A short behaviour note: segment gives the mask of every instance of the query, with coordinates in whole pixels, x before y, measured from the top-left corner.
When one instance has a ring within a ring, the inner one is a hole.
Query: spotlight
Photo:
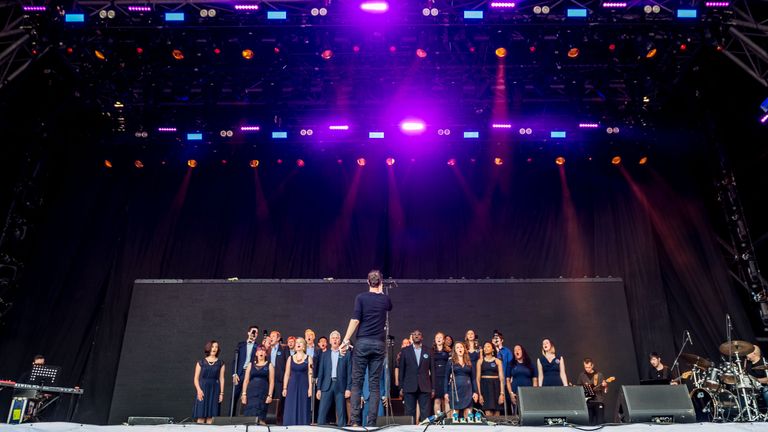
[[[357,165],[361,167],[365,166],[366,164],[366,160],[363,158],[358,158],[356,161]]]
[[[305,166],[305,161],[302,159],[297,159],[296,163],[297,167],[301,168]]]
[[[616,48],[616,44],[615,43],[611,43],[608,45],[608,49],[611,53],[615,52]]]
[[[322,58],[325,60],[329,60],[332,58],[333,54],[332,50],[328,49],[325,49],[321,54],[321,58]]]
[[[654,46],[647,51],[646,56],[647,59],[650,59],[655,57],[657,53],[657,50]]]
[[[102,61],[106,61],[106,57],[104,53],[99,50],[94,50],[94,54],[97,59]]]
[[[504,162],[502,158],[500,157],[495,157],[494,160],[494,164],[498,166],[504,165],[503,164]]]
[[[579,48],[573,47],[574,48],[570,48],[566,55],[570,58],[576,58],[579,56],[580,52]]]
[[[136,54],[140,56],[140,54],[141,56],[144,52],[143,48],[139,47],[137,47],[136,50]]]
[[[501,47],[495,50],[495,53],[498,58],[502,58],[506,57],[507,53],[507,51],[505,48]]]
[[[318,16],[319,14],[319,8],[312,8],[310,12],[312,16]]]
[[[386,164],[389,166],[393,166],[395,163],[395,159],[391,157],[388,157],[386,160]]]
[[[321,7],[319,10],[320,17],[321,16],[326,16],[328,12],[328,11],[325,7]]]
[[[368,1],[361,4],[360,7],[361,10],[370,13],[384,13],[388,11],[389,6],[387,2],[383,1]]]
[[[455,158],[451,158],[447,161],[447,165],[451,166],[455,166],[456,164],[456,160]]]
[[[422,11],[423,16],[425,16],[425,17],[430,15],[430,9],[428,8],[423,8]]]
[[[389,52],[391,53],[395,53],[397,49],[396,46],[393,45],[389,47]]]
[[[221,162],[222,165],[227,165],[228,161],[226,159],[222,159]]]
[[[250,49],[245,49],[243,50],[242,50],[241,54],[244,59],[249,60],[253,59],[254,55],[254,52]]]
[[[427,53],[424,49],[420,48],[419,47],[416,51],[416,53],[417,57],[421,58],[425,58],[427,57]]]
[[[174,49],[171,54],[174,59],[179,61],[184,59],[185,57],[183,51],[179,49]]]
[[[197,161],[195,159],[191,159],[187,161],[187,165],[191,168],[193,168],[197,167]]]
[[[687,50],[687,45],[685,43],[681,43],[679,47],[680,52],[686,52]]]
[[[218,48],[214,48],[213,52],[214,52],[215,55],[217,55],[221,54],[221,50]]]
[[[249,166],[254,169],[258,167],[260,163],[260,161],[256,159],[249,161]]]
[[[112,168],[113,166],[111,161],[107,159],[105,160],[104,161],[104,166],[107,168]]]
[[[434,17],[435,17],[439,14],[439,10],[436,8],[431,8],[430,11],[430,15]]]
[[[644,157],[641,157],[638,163],[640,165],[646,165],[648,161],[648,157],[646,156],[642,156]]]
[[[135,160],[134,162],[134,166],[138,169],[140,169],[144,167],[144,165],[142,161],[140,160]],[[111,167],[111,163],[108,165],[106,166]]]
[[[411,135],[419,134],[424,132],[426,127],[424,122],[420,120],[405,120],[400,124],[400,128],[403,133]]]
[[[556,157],[555,162],[557,165],[564,165],[565,161],[565,158],[561,156],[557,156],[559,157]]]
[[[618,165],[620,164],[622,159],[621,158],[620,156],[615,156],[611,159],[611,163],[614,165]]]

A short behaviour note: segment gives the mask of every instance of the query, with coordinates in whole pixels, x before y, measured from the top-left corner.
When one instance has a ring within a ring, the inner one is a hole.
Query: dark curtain
[[[104,423],[107,418],[133,281],[139,278],[361,278],[373,266],[396,278],[478,278],[623,277],[640,371],[647,368],[647,352],[659,351],[670,364],[682,342],[682,331],[689,328],[697,344],[690,351],[713,358],[724,339],[724,315],[730,312],[740,338],[752,340],[752,334],[716,243],[705,205],[708,191],[698,188],[701,178],[661,167],[615,167],[608,164],[572,163],[559,168],[553,163],[490,165],[487,160],[460,159],[454,168],[440,161],[402,157],[391,169],[378,160],[361,169],[350,160],[339,166],[334,159],[307,159],[307,165],[265,163],[256,170],[244,166],[222,166],[210,160],[191,170],[178,161],[162,166],[157,163],[142,170],[116,167],[110,171],[91,159],[62,161],[52,169],[46,214],[37,231],[35,252],[23,280],[24,293],[11,312],[1,340],[0,372],[22,373],[35,353],[45,353],[50,363],[64,366],[66,383],[86,388],[74,418],[79,422]],[[527,328],[509,329],[506,334],[537,334],[535,321]],[[514,311],[515,298],[504,298],[510,309]],[[430,299],[414,299],[428,306]]]

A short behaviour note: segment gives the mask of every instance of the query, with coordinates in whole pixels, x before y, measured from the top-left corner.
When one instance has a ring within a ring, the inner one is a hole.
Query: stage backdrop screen
[[[248,326],[256,323],[262,330],[280,329],[284,339],[291,335],[302,336],[306,328],[314,329],[318,337],[336,329],[343,333],[351,316],[355,295],[367,289],[363,280],[136,280],[122,347],[110,413],[110,424],[125,422],[129,416],[169,416],[180,422],[191,415],[195,393],[193,382],[195,362],[204,357],[204,344],[210,340],[219,340],[226,367],[227,381],[222,415],[229,415],[232,363],[237,342],[245,339]],[[420,329],[430,347],[435,332],[442,331],[460,341],[468,328],[475,330],[481,341],[489,340],[495,328],[503,332],[507,348],[521,343],[534,359],[540,355],[541,339],[550,338],[564,357],[569,381],[576,382],[584,356],[593,358],[598,369],[617,379],[609,391],[606,418],[611,418],[618,388],[623,384],[637,384],[638,372],[623,283],[620,279],[463,280],[401,280],[389,290],[394,308],[389,317],[397,348],[412,329]]]

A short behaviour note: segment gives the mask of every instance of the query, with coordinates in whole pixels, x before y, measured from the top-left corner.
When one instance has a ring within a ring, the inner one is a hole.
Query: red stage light
[[[221,163],[222,165],[226,165],[228,162],[227,160],[223,159],[222,158]]]
[[[389,52],[391,53],[395,53],[396,51],[396,47],[393,45],[389,47]]]
[[[114,167],[113,166],[111,161],[107,159],[108,160],[104,160],[104,163],[105,167],[110,168]]]
[[[276,163],[279,165],[281,165],[283,162],[283,160],[281,159],[277,159]]]
[[[614,43],[610,43],[612,44],[609,44],[608,48],[610,52],[614,52],[616,49],[616,45]]]
[[[470,46],[469,48],[469,52],[471,53],[475,53],[476,49],[474,46]]]
[[[579,56],[580,52],[581,51],[577,48],[575,47],[568,50],[567,56],[570,58],[575,58]]]
[[[559,156],[555,159],[555,163],[558,165],[564,165],[565,161],[565,158],[561,156]]]
[[[455,166],[456,164],[456,159],[454,158],[452,158],[447,161],[447,165],[451,166]]]
[[[354,45],[356,46],[353,46],[353,52],[355,53],[359,53],[360,51],[360,47],[358,45]]]
[[[222,51],[218,48],[214,48],[213,52],[214,52],[215,55],[219,55],[221,52]]]
[[[386,159],[386,164],[389,166],[393,166],[395,163],[395,159],[391,157],[390,157]]]
[[[305,166],[305,161],[302,159],[297,159],[296,163],[297,167],[299,167],[300,168]]]
[[[615,156],[611,159],[611,163],[615,165],[619,165],[620,164],[622,159],[621,158],[620,156]]]
[[[259,165],[260,161],[255,159],[249,162],[249,166],[252,168],[257,168]]]
[[[425,58],[427,57],[427,53],[424,49],[420,48],[419,47],[416,51],[416,53],[417,57],[421,58]]]
[[[179,61],[184,59],[184,54],[182,50],[178,49],[174,49],[171,54],[174,59],[179,60]]]
[[[66,48],[66,53],[70,55],[73,54],[73,48],[69,47]]]
[[[191,168],[195,168],[197,165],[197,161],[193,159],[191,159],[187,161],[187,165]]]
[[[529,52],[531,53],[535,53],[537,48],[536,47],[535,45],[531,45],[529,48]]]
[[[138,55],[142,55],[144,52],[143,48],[139,47],[137,47],[136,50],[136,54]]]
[[[363,158],[358,158],[356,161],[358,165],[362,167],[366,165],[366,160]]]
[[[679,48],[681,52],[683,52],[687,51],[687,45],[685,43],[681,43]]]
[[[275,47],[274,50],[273,50],[275,54],[279,54],[280,53],[280,49],[279,47]]]
[[[135,160],[134,165],[136,168],[140,169],[144,167],[144,165],[142,161],[140,160]],[[106,165],[109,167],[111,167],[111,163],[110,165]]]
[[[328,60],[332,58],[333,54],[332,50],[328,49],[326,49],[321,53],[321,57],[325,60]]]

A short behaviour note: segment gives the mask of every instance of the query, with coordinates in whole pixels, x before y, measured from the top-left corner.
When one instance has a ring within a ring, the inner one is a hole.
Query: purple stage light
[[[411,135],[423,133],[426,127],[423,121],[412,119],[408,119],[400,123],[400,128],[402,132]]]
[[[765,115],[760,118],[760,122],[763,124],[766,124],[764,123],[768,122],[768,114]]]
[[[26,5],[22,7],[23,11],[30,12],[42,12],[46,11],[46,6],[28,6]]]
[[[490,5],[491,8],[505,9],[514,8],[516,7],[516,3],[512,2],[491,2]]]
[[[234,9],[240,11],[254,11],[259,10],[259,6],[256,4],[236,4],[235,6],[234,4]]]
[[[157,130],[159,132],[177,132],[177,128],[173,127],[158,127]]]
[[[139,6],[131,5],[133,6],[128,6],[127,8],[129,12],[151,12],[152,8],[149,6]]]
[[[345,131],[349,130],[349,125],[330,125],[329,128],[329,130],[340,131]]]
[[[606,3],[602,3],[602,7],[605,8],[626,8],[629,4],[625,2],[604,2]]]
[[[241,126],[240,129],[241,132],[253,132],[260,131],[260,126],[251,126],[247,125],[245,126]]]
[[[493,123],[492,126],[492,128],[497,129],[511,129],[512,127],[512,125],[511,124],[501,123]]]
[[[716,8],[723,7],[728,7],[730,6],[730,2],[725,2],[719,1],[721,2],[705,2],[705,6],[708,7]]]
[[[598,128],[599,126],[599,124],[595,123],[579,123],[579,128],[586,128],[591,129]]]
[[[384,13],[388,11],[389,7],[388,3],[384,1],[367,1],[360,4],[360,9],[366,12],[373,13]]]

